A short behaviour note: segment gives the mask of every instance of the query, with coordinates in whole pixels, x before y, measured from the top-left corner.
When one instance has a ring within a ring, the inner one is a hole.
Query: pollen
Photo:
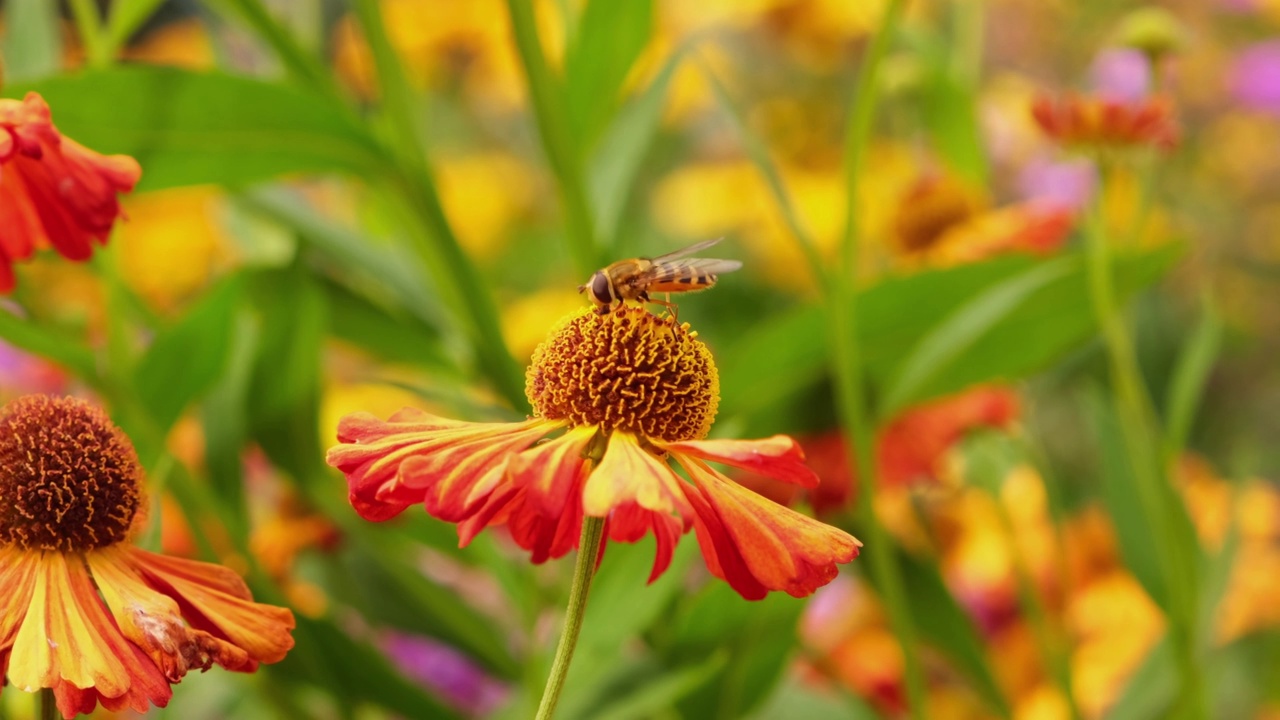
[[[526,393],[537,416],[555,420],[567,420],[572,426],[595,425],[606,431],[620,430],[673,443],[706,437],[716,414],[719,398],[719,378],[710,351],[685,324],[678,324],[670,316],[659,318],[641,307],[621,307],[603,316],[587,309],[566,317],[536,350],[527,374]]]
[[[23,549],[74,552],[104,547],[127,539],[144,502],[140,487],[141,469],[130,441],[101,410],[77,398],[28,395],[8,403],[0,412],[0,546],[16,546]]]

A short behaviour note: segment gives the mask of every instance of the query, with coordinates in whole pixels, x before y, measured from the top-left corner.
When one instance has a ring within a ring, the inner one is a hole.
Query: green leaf
[[[761,601],[746,602],[725,583],[717,580],[709,584],[675,619],[675,634],[670,647],[665,652],[668,662],[675,663],[681,658],[709,656],[727,652],[728,658],[723,667],[713,678],[679,704],[682,717],[741,717],[748,714],[765,699],[778,682],[789,661],[795,645],[795,630],[805,602],[780,593],[772,593]]]
[[[137,30],[151,17],[164,0],[118,0],[110,6],[110,13],[106,24],[107,40],[112,51],[124,45]]]
[[[956,364],[957,360],[995,326],[1006,319],[1035,293],[1080,266],[1072,267],[1071,258],[1062,258],[1034,266],[990,286],[948,315],[919,340],[914,349],[903,361],[901,369],[889,383],[881,409],[883,417],[890,418],[905,406],[920,399],[921,389]]]
[[[622,217],[646,152],[658,131],[671,78],[687,54],[688,45],[681,45],[671,56],[648,88],[637,98],[619,112],[605,132],[589,162],[588,173],[588,191],[596,212],[596,235],[616,243]],[[597,0],[593,4],[607,4],[602,0]]]
[[[491,671],[507,678],[516,678],[520,669],[510,653],[508,640],[499,624],[477,612],[456,590],[439,585],[425,578],[413,565],[418,548],[380,533],[376,537],[377,545],[362,543],[354,546],[341,561],[342,582],[336,584],[336,591],[348,595],[349,602],[360,609],[367,618],[375,624],[440,639],[474,658]]]
[[[10,82],[27,80],[53,74],[60,68],[62,59],[62,39],[59,24],[59,4],[45,0],[10,0],[5,7],[5,32],[0,48],[3,52],[5,82]]]
[[[319,394],[321,350],[328,322],[328,309],[321,286],[299,264],[287,269],[261,272],[253,276],[251,288],[255,306],[261,314],[261,330],[258,356],[253,371],[248,398],[250,433],[274,463],[286,470],[302,483],[329,477],[321,468],[322,451],[319,441]]]
[[[27,90],[39,91],[52,108],[53,119],[63,133],[98,152],[129,154],[138,160],[144,170],[138,189],[153,189],[207,183],[239,185],[287,174],[337,172],[376,174],[384,164],[384,155],[366,129],[335,101],[298,87],[215,72],[196,72],[169,67],[123,66],[48,79],[32,85],[5,87],[6,95],[20,95]]]
[[[943,159],[949,168],[976,188],[987,187],[988,168],[977,113],[977,105],[974,89],[967,86],[946,69],[940,68],[927,80],[921,100],[921,115],[939,156]]]
[[[575,714],[564,713],[565,717],[587,720],[642,720],[663,716],[673,710],[681,700],[700,687],[704,686],[726,663],[726,653],[719,652],[668,668],[655,663],[651,660],[614,662],[606,666],[608,677],[592,689],[598,702]]]
[[[221,282],[210,290],[175,324],[158,332],[154,340],[137,364],[134,373],[134,383],[138,398],[147,409],[159,432],[167,432],[186,407],[214,385],[226,364],[234,313],[241,298],[242,284],[239,274]]]
[[[417,684],[404,677],[382,652],[367,642],[356,640],[342,631],[330,620],[314,620],[298,615],[295,633],[299,646],[279,663],[266,669],[273,674],[296,683],[304,683],[321,689],[348,710],[339,717],[352,717],[351,710],[363,704],[376,705],[404,717],[450,720],[461,716]]]
[[[1090,338],[1097,328],[1088,298],[1085,273],[1077,255],[1069,254],[1057,259],[1039,260],[1024,256],[1014,256],[887,279],[862,292],[859,302],[859,339],[872,388],[883,392],[923,338],[949,320],[958,308],[969,305],[994,287],[1042,266],[1066,262],[1071,270],[1040,287],[1002,317],[913,393],[915,401],[946,395],[981,382],[1016,380],[1041,369]],[[829,354],[821,307],[805,306],[759,323],[721,356],[722,413],[727,417],[738,413],[757,414],[774,408],[776,403],[825,373]],[[1177,247],[1168,247],[1117,259],[1116,289],[1124,299],[1157,279],[1181,252]]]
[[[945,653],[959,671],[968,678],[979,695],[1002,716],[1009,717],[1012,713],[986,660],[985,647],[970,618],[951,595],[942,578],[936,565],[917,558],[895,546],[904,584],[904,593],[921,639],[934,645]],[[867,553],[859,562],[874,563],[875,553]],[[869,569],[863,576],[869,581],[881,575]]]
[[[246,305],[242,304],[236,313],[231,329],[226,369],[208,393],[202,408],[203,429],[205,446],[205,464],[212,490],[225,501],[225,507],[238,509],[243,515],[246,511],[242,473],[242,454],[249,435],[248,400],[259,340],[259,324]]]
[[[632,66],[649,39],[653,22],[652,0],[590,0],[586,5],[574,36],[575,42],[567,51],[565,59],[566,92],[572,126],[581,147],[588,146],[613,113],[621,86]]]
[[[1154,646],[1131,676],[1124,690],[1105,715],[1108,720],[1145,720],[1166,717],[1178,691],[1178,671],[1167,634]]]
[[[412,316],[385,310],[344,286],[332,281],[321,281],[330,309],[330,330],[333,335],[366,349],[385,361],[418,365],[438,369],[453,370],[450,359],[446,357],[438,331]]]
[[[794,680],[784,683],[758,711],[751,716],[750,720],[790,720],[794,718],[821,718],[825,720],[876,720],[880,717],[864,700],[848,691],[838,692],[835,688],[814,683]]]
[[[95,385],[97,376],[97,363],[94,353],[77,338],[61,331],[20,318],[7,308],[0,308],[0,339],[17,348],[32,353],[62,366],[83,380]]]
[[[1221,318],[1211,303],[1207,301],[1202,304],[1202,317],[1180,354],[1167,391],[1166,407],[1166,457],[1173,457],[1184,447],[1193,424],[1206,382],[1221,345],[1223,329]]]

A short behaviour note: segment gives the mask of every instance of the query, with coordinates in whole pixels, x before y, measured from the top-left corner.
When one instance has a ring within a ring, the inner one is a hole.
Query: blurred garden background
[[[417,510],[378,525],[358,518],[325,454],[341,416],[363,410],[384,418],[406,405],[473,422],[525,418],[524,367],[551,327],[587,302],[576,287],[606,264],[724,237],[709,254],[745,263],[709,292],[672,298],[716,358],[722,393],[713,437],[796,436],[823,483],[807,493],[738,471],[739,483],[859,536],[864,552],[812,597],[747,601],[708,574],[691,536],[680,544],[670,571],[647,585],[654,541],[608,546],[557,717],[587,720],[749,718],[1280,718],[1280,36],[1280,4],[1272,0],[1182,0],[1151,8],[1130,2],[1006,0],[7,0],[0,2],[1,98],[41,93],[60,132],[99,152],[133,155],[143,172],[109,241],[82,264],[46,250],[15,266],[16,285],[0,304],[0,393],[5,401],[33,392],[82,396],[102,405],[138,446],[153,502],[143,547],[227,564],[245,576],[258,599],[294,609],[296,646],[283,662],[243,676],[219,670],[188,676],[156,718],[525,718],[537,706],[563,617],[573,559],[535,565],[498,530],[459,550],[456,529]],[[4,688],[0,717],[34,718],[33,695]]]

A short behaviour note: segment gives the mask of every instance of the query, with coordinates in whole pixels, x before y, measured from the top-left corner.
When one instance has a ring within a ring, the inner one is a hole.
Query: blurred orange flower
[[[1172,149],[1178,142],[1179,132],[1173,113],[1172,103],[1165,97],[1151,97],[1141,101],[1129,102],[1099,97],[1070,94],[1056,99],[1044,95],[1036,98],[1032,106],[1032,116],[1043,131],[1063,146],[1086,151],[1147,145],[1166,150]]]
[[[105,243],[116,220],[121,216],[117,194],[130,191],[140,178],[141,169],[135,159],[121,155],[103,156],[61,135],[52,123],[50,109],[38,93],[28,93],[23,101],[0,99],[0,188],[0,292],[10,291],[14,286],[13,262],[28,258],[37,249],[51,246],[68,259],[82,262],[90,257],[94,241]]]
[[[17,399],[0,411],[0,665],[12,686],[29,692],[50,687],[65,718],[92,712],[99,703],[113,712],[127,707],[144,713],[150,704],[166,706],[176,684],[192,669],[208,670],[215,663],[233,671],[253,672],[260,663],[280,661],[293,645],[294,616],[288,609],[255,603],[241,578],[221,566],[147,552],[127,544],[144,522],[146,499],[136,454],[127,437],[98,409],[79,399],[32,395]]]
[[[837,576],[837,564],[852,561],[861,545],[854,537],[774,503],[733,482],[707,463],[713,460],[809,488],[818,484],[795,441],[783,435],[756,441],[705,439],[718,408],[719,380],[710,352],[687,327],[635,307],[622,307],[606,316],[584,309],[567,317],[537,350],[527,374],[527,394],[536,414],[521,423],[478,423],[449,420],[406,408],[384,422],[365,412],[347,416],[338,424],[339,445],[329,450],[328,461],[347,475],[351,505],[367,520],[387,520],[419,502],[434,517],[457,524],[463,546],[489,525],[504,525],[537,564],[576,548],[584,516],[605,518],[607,539],[632,543],[652,532],[658,547],[650,581],[665,572],[680,536],[694,528],[709,570],[747,599],[760,599],[773,589],[804,597]],[[689,477],[687,482],[667,463],[673,457]],[[561,429],[565,433],[544,443],[538,441]]]

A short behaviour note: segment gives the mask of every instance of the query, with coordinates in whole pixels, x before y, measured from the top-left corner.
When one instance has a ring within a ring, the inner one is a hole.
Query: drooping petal
[[[604,518],[615,508],[632,501],[642,508],[664,514],[688,517],[691,509],[680,487],[684,483],[666,463],[641,447],[635,435],[617,430],[611,436],[606,450],[598,467],[594,469],[587,481],[583,497],[585,514]]]
[[[616,542],[635,543],[651,532],[655,536],[656,546],[655,561],[647,582],[651,583],[663,574],[670,565],[680,537],[689,529],[690,521],[671,515],[647,510],[630,501],[614,509],[609,518],[608,525],[608,540]]]
[[[804,454],[799,444],[789,436],[776,435],[769,438],[758,440],[713,439],[661,444],[661,447],[674,453],[688,455],[737,467],[781,481],[812,489],[818,485],[819,478],[804,462]]]
[[[569,430],[564,436],[541,444],[513,456],[508,467],[508,476],[512,483],[525,488],[529,500],[537,503],[544,512],[551,515],[557,515],[564,511],[570,499],[570,493],[584,463],[582,455],[598,430],[592,426],[581,426]],[[580,505],[580,497],[572,500]]]
[[[255,602],[243,580],[227,567],[127,547],[90,554],[90,562],[105,597],[127,632],[141,632],[146,640],[140,643],[149,653],[164,653],[176,648],[189,668],[219,664],[230,670],[254,671],[258,664],[280,661],[294,644],[291,632],[296,623],[290,609]],[[175,604],[181,621],[172,614]],[[170,598],[173,605],[159,598]],[[165,665],[166,672],[176,669]]]
[[[10,652],[16,636],[27,614],[36,583],[37,554],[21,552],[11,547],[0,549],[0,678],[4,677],[7,671]]]
[[[30,598],[27,615],[14,638],[9,675],[10,682],[16,687],[26,690],[53,688],[63,715],[69,718],[100,701],[110,709],[128,707],[143,713],[150,703],[163,707],[171,696],[169,684],[153,663],[123,636],[99,598],[87,570],[79,557],[49,552],[29,556],[34,558],[34,589]]]
[[[805,597],[835,577],[838,571],[836,564],[852,561],[862,543],[846,533],[774,503],[732,482],[698,460],[677,455],[677,459],[695,482],[684,487],[695,512],[694,524],[699,543],[710,571],[727,582],[747,600],[761,599],[771,590],[780,590],[797,597]]]
[[[405,410],[384,422],[365,412],[344,417],[337,430],[341,444],[330,449],[325,460],[347,476],[350,502],[363,518],[378,521],[390,519],[412,505],[421,503],[436,517],[455,522],[466,517],[484,497],[474,491],[485,475],[505,462],[507,455],[523,449],[556,427],[556,423],[535,419],[517,423],[469,423],[438,418],[419,411]]]

